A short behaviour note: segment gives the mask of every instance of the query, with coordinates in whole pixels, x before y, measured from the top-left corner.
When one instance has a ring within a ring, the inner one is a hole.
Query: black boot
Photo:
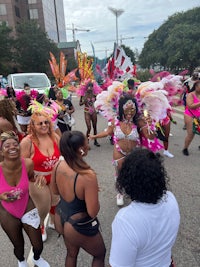
[[[100,144],[98,143],[96,139],[95,138],[94,144],[95,146],[100,147]]]
[[[185,156],[189,156],[189,153],[187,148],[184,148],[182,151]]]
[[[110,144],[113,145],[114,145],[113,136],[110,136],[109,140],[110,138]]]

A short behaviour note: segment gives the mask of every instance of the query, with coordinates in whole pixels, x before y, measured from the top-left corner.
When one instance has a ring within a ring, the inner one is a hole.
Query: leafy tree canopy
[[[13,38],[11,37],[12,29],[6,25],[6,22],[3,22],[0,26],[0,38],[1,42],[0,49],[0,74],[1,74],[5,75],[6,73],[9,69],[8,62],[12,62],[12,52]]]
[[[169,70],[178,71],[182,69],[189,69],[191,73],[195,67],[200,65],[200,29],[199,25],[200,17],[200,7],[198,7],[185,12],[176,13],[173,15],[156,30],[151,34],[149,36],[139,57],[139,62],[142,67],[149,68],[156,65],[162,66],[164,68]]]
[[[56,45],[53,41],[48,38],[47,33],[40,28],[35,21],[25,21],[17,25],[16,31],[17,35],[15,43],[15,49],[16,47],[15,56],[15,60],[17,64],[19,64],[21,71],[30,72],[46,72],[49,68],[48,60],[49,58],[49,50],[55,55],[59,54],[58,53],[58,49]]]

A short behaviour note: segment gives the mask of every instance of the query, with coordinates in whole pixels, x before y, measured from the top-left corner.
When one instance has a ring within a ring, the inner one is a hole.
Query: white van
[[[19,91],[20,91],[24,89],[24,83],[25,83],[29,84],[30,88],[30,89],[34,89],[38,91],[39,93],[43,93],[48,90],[50,89],[51,85],[50,81],[45,73],[17,73],[13,74],[9,74],[7,77],[8,82],[8,86],[12,86],[14,90]]]

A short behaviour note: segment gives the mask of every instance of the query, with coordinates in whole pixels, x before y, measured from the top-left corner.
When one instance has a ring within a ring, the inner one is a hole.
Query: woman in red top
[[[55,206],[59,200],[57,196],[53,195],[50,190],[49,185],[51,177],[52,170],[54,166],[59,159],[60,153],[58,146],[59,140],[59,136],[55,133],[53,129],[53,125],[50,119],[48,114],[44,112],[34,112],[31,117],[30,124],[28,128],[28,135],[22,140],[21,145],[21,152],[23,157],[32,159],[34,163],[34,172],[36,177],[37,183],[30,183],[29,190],[30,188],[30,194],[39,212],[41,220],[41,228],[43,241],[46,241],[47,237],[45,228],[44,227],[44,220],[50,210],[50,222],[49,226],[53,228]]]

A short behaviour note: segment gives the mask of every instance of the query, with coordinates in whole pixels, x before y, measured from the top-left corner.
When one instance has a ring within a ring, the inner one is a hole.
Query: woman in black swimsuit
[[[67,251],[65,266],[76,267],[78,252],[79,254],[80,247],[93,256],[92,267],[103,267],[106,250],[102,236],[99,230],[99,223],[97,217],[100,207],[98,197],[98,184],[96,174],[87,163],[83,160],[83,156],[86,156],[88,152],[88,140],[82,132],[76,131],[71,132],[67,131],[63,133],[60,142],[60,151],[64,159],[55,166],[52,176],[51,187],[54,193],[60,195],[60,201],[56,209],[55,222],[56,230],[63,235]]]

